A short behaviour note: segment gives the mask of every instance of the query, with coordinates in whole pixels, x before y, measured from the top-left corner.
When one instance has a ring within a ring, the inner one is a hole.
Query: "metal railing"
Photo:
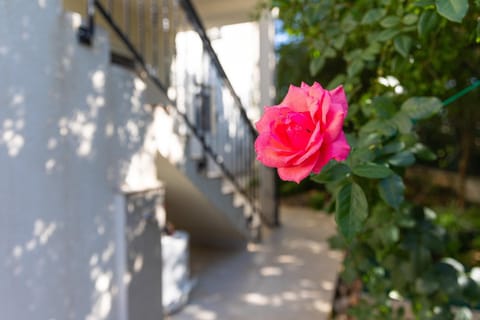
[[[106,27],[117,40],[112,40],[112,49],[116,55],[132,61],[136,69],[148,77],[159,90],[163,92],[170,105],[175,106],[182,120],[194,137],[191,149],[195,149],[195,143],[200,150],[199,169],[208,173],[217,170],[221,176],[229,180],[232,187],[248,201],[249,210],[246,219],[249,227],[258,228],[260,220],[259,195],[259,172],[255,161],[254,142],[257,133],[247,115],[246,110],[228,78],[213,48],[203,24],[190,0],[122,0],[119,7],[119,1],[105,0],[89,0],[88,4],[86,24],[79,31],[79,40],[90,45],[93,28],[95,11],[100,14]],[[168,98],[168,88],[175,88],[176,99]]]

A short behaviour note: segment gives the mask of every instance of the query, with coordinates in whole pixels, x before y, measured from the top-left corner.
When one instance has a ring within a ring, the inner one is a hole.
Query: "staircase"
[[[256,133],[239,98],[235,92],[210,42],[202,22],[190,0],[172,1],[152,1],[152,6],[146,10],[143,1],[89,1],[89,17],[79,38],[87,43],[95,22],[111,32],[112,61],[123,64],[144,77],[146,85],[146,101],[155,107],[153,128],[158,150],[157,167],[158,178],[164,182],[166,190],[165,203],[167,218],[176,228],[185,230],[190,233],[193,242],[219,247],[243,247],[248,240],[259,239],[262,219],[261,209],[260,190],[265,188],[265,183],[270,184],[269,189],[273,189],[273,182],[260,179],[262,169],[255,160],[254,143]]]

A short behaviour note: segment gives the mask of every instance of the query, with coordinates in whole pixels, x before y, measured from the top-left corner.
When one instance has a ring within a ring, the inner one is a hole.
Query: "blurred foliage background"
[[[369,297],[367,302],[353,307],[350,313],[360,319],[404,319],[408,312],[393,305],[392,300],[409,301],[411,310],[417,319],[470,319],[470,310],[480,306],[480,264],[480,210],[478,202],[466,198],[466,181],[480,178],[480,0],[339,0],[270,0],[263,5],[279,11],[277,26],[283,39],[277,46],[278,58],[276,84],[279,102],[285,95],[290,84],[299,85],[302,81],[311,84],[316,80],[329,90],[342,83],[346,91],[350,106],[346,127],[353,148],[351,156],[345,164],[332,163],[313,179],[321,184],[306,180],[299,185],[282,182],[279,192],[285,196],[300,193],[308,196],[302,202],[335,213],[340,234],[331,244],[347,251],[344,267],[344,280],[351,283],[360,280]],[[439,185],[422,173],[431,169],[445,170],[456,174],[450,183]]]

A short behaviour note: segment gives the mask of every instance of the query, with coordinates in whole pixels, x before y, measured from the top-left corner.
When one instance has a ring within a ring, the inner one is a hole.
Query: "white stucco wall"
[[[127,180],[134,189],[156,184],[153,163],[153,155],[144,149],[144,133],[151,121],[149,111],[142,105],[143,83],[129,72],[109,64],[109,45],[105,33],[98,29],[93,47],[84,47],[75,40],[78,17],[62,13],[60,0],[0,0],[0,318],[6,320],[57,319],[126,319],[125,259],[124,224],[124,202],[120,189]],[[141,164],[141,175],[132,174],[135,164]]]

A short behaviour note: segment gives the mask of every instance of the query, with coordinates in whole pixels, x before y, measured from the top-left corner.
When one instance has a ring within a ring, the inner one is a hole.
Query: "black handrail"
[[[202,41],[204,48],[207,52],[217,71],[231,94],[240,113],[242,119],[247,126],[252,138],[252,143],[257,134],[250,120],[240,99],[236,93],[223,68],[213,48],[202,23],[192,4],[189,0],[180,0],[183,9]],[[243,187],[235,176],[233,172],[229,170],[221,158],[206,141],[202,130],[196,127],[189,118],[187,114],[177,109],[177,113],[179,114],[186,125],[200,143],[203,150],[214,162],[238,192],[244,196],[250,203],[253,213],[246,219],[250,224],[253,219],[253,215],[261,213],[256,200],[257,196],[256,191],[252,191],[252,188],[247,185]],[[132,55],[135,61],[142,70],[154,84],[165,96],[166,102],[172,106],[176,106],[176,102],[168,96],[167,86],[150,70],[144,58],[140,52],[115,22],[109,11],[107,11],[99,0],[93,0],[95,7]],[[249,173],[254,180],[256,177],[252,167]],[[253,159],[253,154],[249,150],[248,156]],[[89,21],[93,22],[93,16],[89,16]],[[94,13],[90,9],[88,13]]]
[[[94,1],[95,6],[116,34],[122,41],[126,46],[133,56],[136,61],[148,76],[162,92],[164,92],[167,98],[172,105],[175,105],[175,102],[170,99],[167,94],[167,87],[161,82],[159,78],[152,74],[149,70],[145,61],[143,57],[140,53],[125,34],[118,26],[114,21],[112,17],[108,11],[102,5],[99,0]]]
[[[194,26],[195,30],[199,35],[203,43],[204,48],[206,49],[216,68],[219,74],[225,83],[235,101],[235,102],[239,109],[242,118],[247,124],[252,135],[255,137],[257,133],[246,113],[245,108],[242,103],[241,100],[236,93],[220,62],[216,53],[212,46],[209,38],[206,32],[206,30],[194,6],[190,0],[180,0],[180,4],[181,4],[191,23]]]

